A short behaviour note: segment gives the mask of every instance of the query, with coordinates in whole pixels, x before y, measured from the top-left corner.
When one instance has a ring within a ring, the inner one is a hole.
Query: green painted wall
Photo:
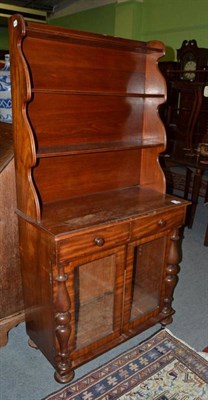
[[[52,23],[77,29],[86,30],[99,33],[104,33],[117,36],[147,41],[152,40],[161,40],[166,45],[166,55],[163,60],[174,60],[176,57],[176,49],[180,47],[183,40],[196,39],[199,47],[208,47],[208,0],[144,0],[142,3],[135,0],[127,0],[126,2],[116,3],[69,16],[60,18],[52,21]]]
[[[84,31],[99,33],[103,34],[114,35],[115,17],[115,4],[111,4],[103,7],[98,7],[94,9],[87,10],[79,13],[58,18],[49,21],[49,23],[54,25],[76,29]]]
[[[7,50],[9,46],[8,41],[8,29],[6,28],[0,28],[0,49],[5,50]]]
[[[138,2],[135,0],[128,0],[123,3],[116,3],[88,10],[75,14],[53,19],[49,21],[50,24],[91,32],[107,34],[114,36],[118,36],[133,39],[138,37],[141,26],[141,19],[143,3]]]
[[[183,40],[195,39],[199,47],[208,47],[208,0],[144,0],[142,23],[142,29],[141,27],[142,34],[141,39],[146,41],[154,39],[160,40],[165,43],[167,55],[165,59],[173,59],[176,54],[175,49],[180,48]]]
[[[122,3],[117,3],[115,6],[115,36],[131,39],[137,39],[141,37],[142,15],[143,8],[144,4],[133,0],[129,1]]]

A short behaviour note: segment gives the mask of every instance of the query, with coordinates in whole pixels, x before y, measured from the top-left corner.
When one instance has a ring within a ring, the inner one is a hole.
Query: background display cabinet
[[[55,368],[55,378],[64,384],[73,378],[75,368],[160,321],[163,326],[171,322],[174,311],[171,304],[179,270],[178,231],[184,221],[187,202],[165,194],[165,178],[157,158],[165,148],[165,131],[158,114],[158,106],[166,100],[166,85],[157,65],[158,60],[164,53],[163,44],[155,41],[147,43],[85,33],[32,23],[26,24],[21,16],[15,15],[10,19],[10,42],[17,194],[17,212],[19,220],[20,248],[27,331],[30,338],[45,355]]]

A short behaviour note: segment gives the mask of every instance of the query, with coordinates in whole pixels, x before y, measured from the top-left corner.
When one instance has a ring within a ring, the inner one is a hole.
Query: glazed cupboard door
[[[167,255],[168,241],[166,235],[162,234],[153,237],[140,240],[134,242],[129,245],[127,259],[126,281],[124,305],[124,331],[132,329],[149,319],[158,315],[161,310],[161,301],[164,291],[164,284],[165,262]]]
[[[99,348],[111,342],[120,336],[121,328],[123,294],[124,276],[125,245],[114,249],[99,252],[97,255],[93,255],[74,261],[70,262],[66,268],[66,274],[68,275],[67,288],[70,300],[71,328],[70,342],[72,350],[71,355],[76,354],[75,359],[78,355],[81,357],[88,353],[90,359],[90,351],[99,353]]]

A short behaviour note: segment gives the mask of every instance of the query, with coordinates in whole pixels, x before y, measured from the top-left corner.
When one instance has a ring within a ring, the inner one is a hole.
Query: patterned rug
[[[112,400],[116,399],[125,400],[188,400],[208,400],[208,362],[192,349],[176,338],[167,330],[162,330],[148,340],[136,347],[119,356],[103,366],[80,379],[66,386],[44,400],[92,400],[96,399],[103,400]]]

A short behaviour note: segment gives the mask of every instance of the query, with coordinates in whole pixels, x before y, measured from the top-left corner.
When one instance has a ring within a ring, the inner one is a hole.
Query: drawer
[[[181,225],[184,223],[185,215],[185,208],[181,208],[179,209],[175,209],[160,213],[148,215],[144,217],[139,218],[132,221],[132,226],[131,239],[141,238],[141,237],[145,236],[158,233]]]
[[[119,245],[128,241],[129,237],[129,223],[125,222],[117,225],[113,225],[108,227],[104,227],[99,229],[82,232],[60,242],[59,245],[59,260],[62,261],[73,258],[77,256],[84,256],[88,254],[93,253],[112,247]]]

